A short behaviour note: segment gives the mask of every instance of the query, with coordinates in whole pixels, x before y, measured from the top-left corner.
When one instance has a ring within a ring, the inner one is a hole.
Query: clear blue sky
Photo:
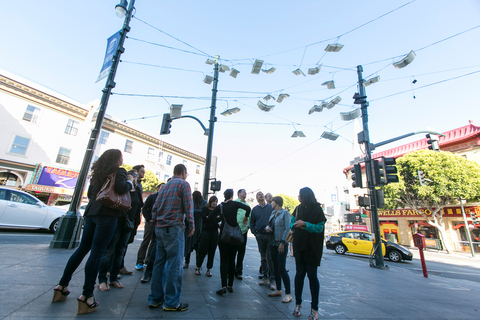
[[[480,2],[475,0],[357,1],[218,1],[210,3],[201,1],[154,1],[136,0],[136,10],[117,74],[115,93],[165,96],[151,98],[135,96],[112,95],[106,112],[120,120],[150,117],[143,120],[130,120],[129,123],[154,135],[159,133],[162,114],[168,112],[170,104],[184,104],[183,113],[199,117],[207,126],[209,115],[211,87],[203,83],[204,75],[213,75],[213,68],[205,63],[207,56],[220,55],[221,63],[241,71],[236,80],[226,73],[220,74],[213,154],[219,157],[217,176],[223,187],[296,195],[301,187],[311,186],[321,202],[328,202],[331,194],[348,185],[342,171],[359,152],[352,147],[355,134],[353,122],[342,121],[338,113],[354,110],[352,96],[357,90],[356,65],[363,65],[365,78],[380,75],[381,81],[368,87],[370,136],[373,143],[415,131],[431,129],[441,132],[467,125],[469,119],[479,125],[480,44]],[[84,103],[100,98],[106,80],[95,83],[101,67],[107,38],[123,27],[113,12],[117,1],[28,1],[2,1],[0,15],[1,40],[0,67]],[[200,127],[192,120],[174,121],[171,135],[161,137],[168,142],[205,157],[207,140]],[[257,108],[257,102],[269,93],[276,97],[283,92],[291,95],[267,114]],[[343,99],[334,109],[308,115],[309,109],[323,100],[328,101],[338,95]],[[251,64],[256,59],[263,59],[267,68],[276,67],[274,74],[250,74]],[[416,59],[404,69],[395,69],[391,64],[407,54],[415,49]],[[319,63],[324,65],[316,76],[296,76],[291,72],[300,67],[305,74]],[[341,136],[335,142],[318,139],[323,131],[333,131]],[[336,42],[345,45],[339,53],[325,53],[326,44]],[[223,117],[219,113],[235,106],[242,110],[233,116]],[[304,131],[306,138],[290,138],[294,130]],[[385,146],[380,151],[423,137],[418,137]],[[329,90],[321,83],[335,80],[336,89]],[[138,65],[150,64],[158,67]]]

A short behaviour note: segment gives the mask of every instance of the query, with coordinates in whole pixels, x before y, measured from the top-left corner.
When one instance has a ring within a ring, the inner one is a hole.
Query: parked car
[[[48,206],[32,195],[22,191],[1,187],[0,188],[0,227],[14,228],[43,229],[50,230],[53,234],[58,226],[59,218],[67,212],[63,209]]]
[[[372,255],[373,241],[374,237],[371,233],[362,231],[346,231],[344,232],[337,232],[329,235],[326,242],[327,249],[334,250],[338,254],[344,254],[347,252],[357,254]],[[405,247],[393,242],[387,241],[382,238],[382,251],[385,257],[386,257],[393,262],[399,262],[402,260],[412,260],[414,255]]]
[[[88,202],[82,202],[79,207],[79,211],[82,216],[84,215],[84,210],[85,212],[86,207],[88,204]],[[66,205],[61,205],[57,207],[60,208],[61,208],[68,212],[70,205],[71,204],[64,204]]]

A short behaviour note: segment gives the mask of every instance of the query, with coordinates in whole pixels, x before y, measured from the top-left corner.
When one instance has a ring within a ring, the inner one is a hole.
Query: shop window
[[[197,165],[196,168],[196,174],[200,174],[200,165]]]
[[[105,131],[101,131],[99,139],[99,144],[106,144],[108,140],[109,136],[109,133]]]
[[[125,145],[124,152],[131,153],[132,153],[133,149],[133,141],[127,139]]]
[[[25,112],[23,116],[23,120],[36,124],[37,123],[40,112],[40,108],[35,107],[30,105],[28,105]]]
[[[78,128],[79,122],[69,119],[67,125],[65,129],[65,133],[69,135],[76,136],[78,132]]]
[[[26,155],[27,150],[29,145],[30,139],[23,137],[19,136],[15,136],[12,145],[10,149],[10,153],[18,155]]]
[[[167,155],[166,165],[167,163],[167,165],[171,165],[172,157],[171,155]]]
[[[63,148],[65,147],[60,147],[56,160],[56,162],[62,164],[67,165],[69,164],[71,149]]]
[[[17,186],[17,182],[18,178],[17,175],[14,174],[9,172],[4,172],[0,173],[0,185],[5,186],[9,186],[13,187]]]

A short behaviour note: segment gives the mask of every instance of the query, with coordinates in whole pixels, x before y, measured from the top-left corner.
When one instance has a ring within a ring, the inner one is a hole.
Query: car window
[[[361,234],[361,239],[364,240],[368,241],[372,241],[373,239],[371,235],[372,234],[362,233]]]
[[[361,233],[356,232],[352,232],[352,238],[355,239],[361,239],[360,234]]]
[[[348,232],[349,233],[344,233],[343,236],[345,238],[353,238],[352,233]]]
[[[37,201],[33,198],[29,196],[15,191],[11,191],[10,194],[10,201],[11,201],[28,204],[33,205],[34,205],[39,201]]]
[[[0,200],[5,200],[6,194],[6,190],[2,189],[0,189]]]

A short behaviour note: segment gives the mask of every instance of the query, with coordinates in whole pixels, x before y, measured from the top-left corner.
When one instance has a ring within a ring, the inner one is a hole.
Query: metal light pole
[[[370,143],[368,124],[368,117],[367,108],[369,104],[366,99],[362,99],[361,107],[363,127],[362,135],[362,140],[365,144],[365,162],[367,185],[369,191],[370,203],[370,208],[372,228],[373,229],[375,238],[374,243],[374,249],[375,263],[374,267],[379,268],[385,268],[382,249],[382,242],[380,232],[378,213],[373,170],[373,165],[371,157],[372,147]],[[357,68],[359,92],[361,97],[366,97],[365,87],[363,85],[364,80],[362,76],[363,68],[360,64]]]
[[[208,195],[210,176],[210,172],[212,152],[213,143],[214,125],[217,120],[215,116],[216,106],[217,86],[218,82],[219,68],[219,55],[216,55],[214,61],[215,61],[214,70],[214,77],[212,91],[211,111],[210,116],[208,134],[208,138],[206,158],[204,174],[203,195],[204,199],[208,201]]]
[[[131,19],[135,1],[131,0],[126,13],[122,30],[120,32],[120,37],[118,46],[112,60],[112,64],[103,92],[96,120],[95,126],[92,130],[80,171],[69,208],[67,214],[61,218],[57,229],[53,239],[50,244],[50,248],[59,248],[70,249],[78,247],[83,219],[78,210],[82,197],[87,177],[90,167],[95,149],[96,144],[102,125],[111,91],[115,86],[114,80],[117,68],[120,61],[120,57],[124,50],[123,45],[127,34],[130,30],[129,24]],[[125,7],[126,1],[122,0],[121,7]]]

